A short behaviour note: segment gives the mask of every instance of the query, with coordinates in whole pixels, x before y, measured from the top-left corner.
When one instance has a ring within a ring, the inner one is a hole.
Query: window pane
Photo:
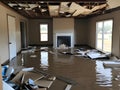
[[[46,24],[40,24],[40,33],[48,33],[48,25]]]
[[[107,20],[105,21],[97,22],[96,27],[96,31],[97,29],[96,34],[96,48],[103,51],[107,52],[111,52],[112,42],[112,33],[113,21],[111,20]]]
[[[104,24],[104,42],[102,43],[104,43],[103,47],[103,51],[110,52],[111,52],[111,48],[112,42],[111,43],[112,39],[112,24],[113,24],[112,20],[108,20],[110,21],[105,21]]]
[[[41,34],[41,41],[48,41],[48,34]]]
[[[102,31],[103,23],[102,22],[98,22],[97,25],[97,32],[96,36],[97,42],[97,49],[102,50]]]
[[[48,41],[48,24],[40,24],[40,41]]]

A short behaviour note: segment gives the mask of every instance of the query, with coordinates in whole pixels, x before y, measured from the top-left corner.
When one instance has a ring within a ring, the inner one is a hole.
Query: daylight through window
[[[104,21],[100,21],[96,23],[96,48],[105,52],[111,52],[112,42],[112,34],[113,20],[106,20]]]
[[[48,24],[40,24],[40,41],[48,41]]]

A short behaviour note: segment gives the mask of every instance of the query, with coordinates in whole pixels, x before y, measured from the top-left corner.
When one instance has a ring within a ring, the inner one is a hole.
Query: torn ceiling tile
[[[79,17],[84,16],[84,17],[96,14],[99,14],[105,11],[108,5],[106,0],[78,0],[74,1],[72,0],[66,1],[68,0],[64,1],[59,1],[61,0],[54,1],[44,0],[46,1],[34,0],[13,0],[15,1],[11,0],[2,0],[2,2],[10,7],[15,10],[15,11],[28,18],[39,18],[60,17]]]

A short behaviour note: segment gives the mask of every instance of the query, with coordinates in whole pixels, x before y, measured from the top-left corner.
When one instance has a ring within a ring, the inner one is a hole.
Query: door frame
[[[15,19],[15,31],[16,31],[16,17],[9,14],[7,14],[7,30],[8,30],[8,53],[9,53],[9,60],[12,60],[14,57],[11,58],[11,56],[10,56],[10,32],[9,32],[9,21],[8,20],[9,17],[13,17]],[[16,49],[18,49],[16,48],[16,33],[15,33],[15,54],[17,54]],[[15,56],[16,56],[16,55]]]
[[[26,21],[22,20],[20,22],[20,30],[21,42],[21,48],[26,48],[27,46],[27,25]]]

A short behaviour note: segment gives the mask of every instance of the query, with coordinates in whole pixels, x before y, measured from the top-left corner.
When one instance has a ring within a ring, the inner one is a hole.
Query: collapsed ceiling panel
[[[92,0],[71,1],[73,0],[69,1],[64,1],[64,2],[59,1],[55,2],[51,1],[43,1],[35,0],[37,1],[31,0],[13,0],[15,1],[11,0],[3,0],[2,2],[4,3],[15,10],[15,11],[28,18],[41,18],[46,17],[44,18],[49,17],[79,17],[84,16],[84,17],[96,14],[100,14],[101,13],[106,9],[108,5],[106,1],[107,0],[94,0],[90,1]]]
[[[52,6],[54,5],[49,5],[49,10],[50,16],[59,16],[59,6],[58,5]]]
[[[85,15],[85,14],[90,12],[90,9],[88,9],[80,5],[75,3],[74,2],[71,4],[70,11],[75,11],[75,13],[73,14],[73,16],[78,16],[78,15]],[[75,10],[76,10],[76,11]]]

